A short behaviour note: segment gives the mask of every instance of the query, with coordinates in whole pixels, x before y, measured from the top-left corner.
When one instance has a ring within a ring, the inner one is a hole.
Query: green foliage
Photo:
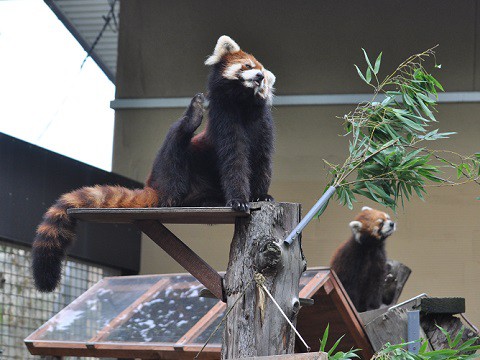
[[[333,353],[338,346],[344,335],[339,338],[331,348],[330,350],[326,351],[326,344],[328,340],[329,332],[329,325],[328,323],[322,338],[320,342],[320,352],[326,352],[329,360],[350,360],[354,358],[360,358],[356,353],[360,349],[352,349],[345,353],[345,352],[340,351]]]
[[[475,352],[480,349],[480,345],[473,345],[478,341],[478,336],[461,343],[462,335],[466,328],[462,328],[453,339],[447,331],[438,326],[438,327],[446,337],[448,344],[448,348],[432,351],[428,351],[427,347],[428,345],[427,341],[423,341],[418,354],[415,354],[408,351],[404,348],[410,343],[406,343],[394,345],[387,343],[382,350],[375,354],[372,359],[379,360],[457,360],[478,359],[480,358],[480,354],[476,354]]]
[[[423,200],[427,186],[456,185],[474,181],[479,185],[480,165],[480,153],[469,156],[463,156],[454,152],[429,150],[425,143],[447,138],[455,132],[442,132],[429,128],[436,124],[435,109],[438,91],[443,91],[443,86],[425,69],[424,64],[429,57],[435,59],[433,48],[422,53],[411,56],[398,66],[396,70],[382,81],[378,78],[382,57],[382,53],[377,57],[373,66],[367,54],[362,48],[368,68],[364,73],[355,65],[360,78],[374,90],[372,101],[359,104],[354,111],[344,115],[346,135],[349,139],[349,155],[343,164],[337,165],[326,162],[332,179],[327,187],[335,186],[338,201],[352,209],[357,195],[366,197],[395,211],[398,201],[410,200],[415,195]],[[456,178],[452,179],[444,176],[446,168],[455,170]]]

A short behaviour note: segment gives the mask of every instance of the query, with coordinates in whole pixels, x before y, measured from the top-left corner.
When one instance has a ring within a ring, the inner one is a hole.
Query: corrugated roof
[[[43,0],[47,4],[77,40],[104,72],[111,81],[115,82],[117,55],[118,31],[118,26],[120,6],[120,1],[114,0]]]

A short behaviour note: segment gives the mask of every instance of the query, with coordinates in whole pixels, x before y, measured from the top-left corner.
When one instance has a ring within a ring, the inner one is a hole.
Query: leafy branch
[[[373,63],[363,49],[367,67],[364,73],[355,65],[360,78],[373,89],[373,96],[371,101],[359,104],[354,110],[343,117],[345,125],[345,137],[349,138],[348,156],[343,164],[333,164],[324,160],[329,169],[330,180],[322,196],[283,242],[290,244],[315,216],[320,216],[326,208],[331,197],[335,195],[341,204],[352,208],[358,194],[395,211],[400,199],[402,205],[416,195],[423,201],[427,186],[455,186],[470,183],[480,184],[480,153],[465,156],[448,150],[433,151],[426,144],[439,140],[449,138],[455,132],[439,132],[439,129],[429,129],[438,122],[435,117],[438,94],[443,88],[436,78],[425,69],[428,60],[433,58],[435,68],[441,68],[436,63],[434,47],[421,53],[411,56],[400,64],[393,73],[380,80],[379,74],[382,57],[382,52]]]
[[[429,149],[425,143],[447,138],[455,133],[427,129],[437,122],[435,117],[438,91],[443,91],[443,87],[425,68],[426,61],[430,58],[435,59],[434,47],[416,55],[412,55],[398,66],[395,71],[380,81],[378,75],[381,65],[382,52],[376,59],[373,66],[365,50],[363,50],[367,66],[365,74],[355,65],[360,78],[373,89],[373,97],[371,101],[359,104],[354,110],[344,116],[346,134],[344,136],[349,137],[349,155],[342,165],[332,164],[326,161],[332,179],[327,187],[334,187],[336,195],[341,204],[352,208],[356,199],[355,195],[360,195],[395,210],[399,201],[409,200],[415,194],[422,200],[428,186],[453,186],[473,182],[480,184],[480,153],[466,156],[445,150],[437,151]],[[451,169],[455,170],[456,176],[448,175]],[[435,67],[440,67],[435,60]]]

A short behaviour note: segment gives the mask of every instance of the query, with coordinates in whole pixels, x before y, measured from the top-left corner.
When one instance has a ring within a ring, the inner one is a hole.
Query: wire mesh
[[[38,359],[42,357],[30,355],[23,342],[25,338],[63,308],[104,277],[120,275],[120,271],[115,269],[87,263],[72,259],[68,259],[64,267],[62,285],[54,293],[41,293],[34,289],[31,273],[31,253],[30,248],[11,244],[0,240],[0,360],[15,360]],[[78,357],[66,357],[63,359],[83,359]]]

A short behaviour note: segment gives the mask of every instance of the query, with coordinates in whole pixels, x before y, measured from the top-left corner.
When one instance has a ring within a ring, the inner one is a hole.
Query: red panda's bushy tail
[[[158,195],[155,190],[149,187],[132,190],[117,186],[98,186],[86,187],[62,195],[48,210],[44,215],[42,221],[38,227],[32,248],[32,268],[35,285],[38,290],[44,292],[50,292],[54,290],[61,280],[62,262],[65,257],[67,248],[71,245],[75,236],[75,220],[67,214],[67,208],[128,208],[151,207],[156,206],[158,202]]]

